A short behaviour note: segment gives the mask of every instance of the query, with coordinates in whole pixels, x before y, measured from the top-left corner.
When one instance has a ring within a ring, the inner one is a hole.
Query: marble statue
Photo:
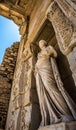
[[[60,76],[56,63],[55,59],[57,56],[57,54],[53,47],[49,45],[50,46],[47,46],[47,42],[43,40],[42,39],[39,43],[39,46],[41,50],[38,55],[38,59],[36,64],[35,67],[35,72],[36,84],[38,96],[39,100],[40,108],[42,119],[40,126],[44,126],[57,123],[60,122],[67,122],[76,120],[76,105],[66,91],[63,86],[63,84],[61,80]]]

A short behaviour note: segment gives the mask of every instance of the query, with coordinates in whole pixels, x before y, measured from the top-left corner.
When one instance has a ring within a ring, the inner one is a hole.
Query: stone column
[[[10,129],[10,130],[14,129],[12,130],[16,130],[17,121],[19,117],[21,107],[22,103],[22,96],[19,92],[19,82],[21,73],[21,69],[22,65],[21,67],[22,59],[22,54],[24,43],[24,41],[22,37],[21,39],[19,49],[18,54],[16,66],[14,76],[13,84],[12,85],[11,94],[9,106],[7,119],[6,126],[6,130]]]
[[[23,84],[21,84],[23,80],[22,79],[21,74],[22,76],[22,66],[23,68],[22,63],[22,61],[24,45],[26,41],[26,26],[27,24],[24,18],[22,22],[21,21],[20,31],[19,29],[21,36],[22,34],[19,47],[17,60],[16,64],[16,68],[15,69],[13,82],[11,92],[10,102],[9,104],[8,115],[7,117],[6,128],[4,129],[8,130],[8,129],[12,130],[16,130],[20,129],[21,123],[19,122],[21,122],[22,102],[24,88],[23,90]]]
[[[40,116],[39,107],[37,95],[35,83],[34,74],[35,57],[35,52],[34,52],[35,50],[33,45],[30,44],[32,43],[26,43],[25,48],[23,53],[23,57],[22,60],[23,58],[22,65],[21,76],[20,76],[21,78],[19,87],[20,86],[21,86],[20,90],[24,89],[23,90],[22,104],[21,117],[21,123],[20,130],[29,130],[29,128],[33,130],[38,128],[40,120]]]

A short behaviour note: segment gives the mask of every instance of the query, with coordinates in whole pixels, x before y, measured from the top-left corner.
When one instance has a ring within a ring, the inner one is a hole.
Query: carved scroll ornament
[[[72,47],[74,47],[76,43],[76,38],[73,38],[76,36],[75,29],[75,28],[71,22],[65,15],[62,11],[58,4],[54,1],[53,3],[52,1],[52,3],[48,9],[46,14],[47,16],[47,17],[52,24],[55,32],[58,43],[59,46],[61,51],[63,54],[67,54],[71,51]]]

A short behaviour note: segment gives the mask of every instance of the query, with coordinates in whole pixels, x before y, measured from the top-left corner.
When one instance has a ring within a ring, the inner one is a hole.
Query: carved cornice
[[[0,3],[0,15],[1,15],[7,18],[12,20],[18,25],[22,24],[22,21],[24,17],[22,14],[17,11],[16,11],[8,6],[5,5],[7,4],[4,4]]]
[[[9,0],[9,2],[6,0],[1,2],[0,1],[0,5],[1,5],[10,9],[11,10],[12,10],[22,15],[25,15],[25,10],[21,7],[19,5],[19,1],[17,0],[15,4],[12,4]]]

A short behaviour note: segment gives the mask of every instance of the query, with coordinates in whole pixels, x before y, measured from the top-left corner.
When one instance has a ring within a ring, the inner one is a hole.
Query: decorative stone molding
[[[26,17],[24,18],[23,16],[22,21],[22,22],[19,27],[19,31],[20,35],[23,35],[21,36],[25,39],[28,39],[26,38],[27,36],[28,24],[28,17]]]
[[[13,8],[9,9],[11,7],[7,7],[7,6],[0,3],[0,15],[4,16],[5,17],[14,21],[15,23],[15,24],[19,25],[22,24],[23,19],[23,15],[18,13],[19,12],[17,12],[13,10],[11,9]]]
[[[52,3],[48,9],[46,15],[47,13],[47,17],[52,24],[54,28],[56,36],[58,43],[59,46],[62,53],[64,54],[68,54],[75,45],[76,44],[76,40],[75,36],[76,36],[75,28],[68,18],[66,17],[56,2],[55,1],[53,2]]]
[[[26,47],[25,48],[23,52],[23,60],[26,61],[32,56],[31,45],[29,44],[24,46]]]
[[[55,0],[61,9],[63,13],[64,11],[65,16],[76,26],[76,2],[71,0]]]
[[[29,105],[22,108],[21,113],[21,126],[20,130],[26,130],[24,129],[29,130],[30,125],[31,121],[31,117],[32,105],[30,103]]]

